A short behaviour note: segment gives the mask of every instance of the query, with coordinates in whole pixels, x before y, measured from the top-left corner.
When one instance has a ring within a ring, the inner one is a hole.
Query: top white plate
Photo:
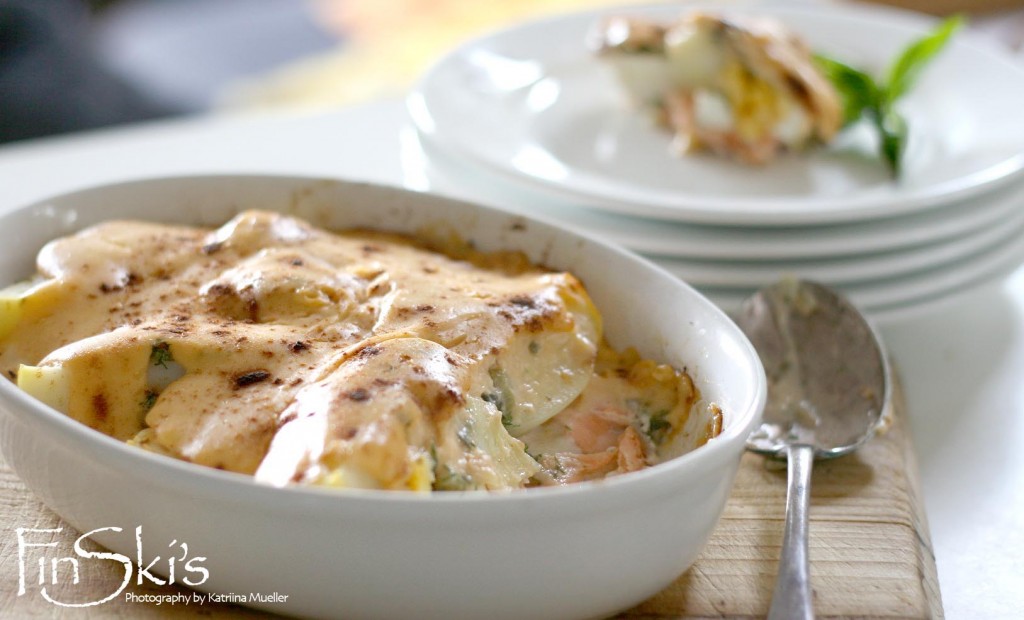
[[[602,14],[634,14],[667,21],[700,4],[630,8],[570,15],[521,25],[468,43],[433,66],[407,101],[416,128],[435,145],[554,195],[617,212],[682,221],[726,225],[799,225],[867,220],[918,211],[965,197],[1005,182],[1024,171],[1024,67],[986,43],[961,32],[928,69],[899,107],[909,120],[910,134],[902,178],[894,182],[874,155],[871,133],[863,126],[850,128],[833,147],[785,157],[764,168],[747,167],[706,155],[675,157],[669,151],[670,136],[628,107],[615,80],[585,46],[585,35]],[[813,49],[879,74],[906,43],[935,25],[932,19],[901,11],[848,6],[731,2],[726,10],[776,16],[807,39]]]

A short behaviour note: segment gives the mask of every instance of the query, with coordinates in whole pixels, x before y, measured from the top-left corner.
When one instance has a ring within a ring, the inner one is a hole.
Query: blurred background
[[[630,0],[0,0],[0,143],[138,121],[211,111],[224,112],[265,109],[333,107],[401,93],[431,62],[463,40],[520,19],[590,7],[627,4]],[[1016,33],[1024,33],[1024,14],[1009,9],[1024,5],[1024,0],[884,0],[891,4],[942,14],[963,10],[980,15],[989,28],[1005,30],[1012,46],[1021,44]]]

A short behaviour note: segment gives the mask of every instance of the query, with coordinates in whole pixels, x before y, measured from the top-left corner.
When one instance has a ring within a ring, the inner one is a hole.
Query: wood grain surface
[[[815,465],[811,491],[810,556],[815,608],[818,618],[941,618],[942,612],[934,561],[917,481],[917,465],[906,428],[902,398],[898,395],[889,430],[853,455]],[[696,564],[663,592],[620,616],[625,619],[756,618],[766,615],[782,539],[786,475],[784,467],[749,453],[744,457],[730,501],[712,539]],[[260,617],[267,615],[227,604],[179,605],[127,602],[124,594],[105,604],[85,608],[63,608],[46,601],[31,583],[20,596],[17,528],[63,529],[52,537],[62,549],[69,549],[79,535],[33,497],[6,465],[0,462],[0,616],[16,618],[172,618],[201,616],[212,618]],[[87,601],[100,599],[119,588],[124,569],[114,562],[91,562],[76,586],[66,579],[49,593],[56,600]],[[139,594],[192,594],[186,589],[152,586],[125,590]],[[94,570],[99,565],[111,568],[108,572]]]

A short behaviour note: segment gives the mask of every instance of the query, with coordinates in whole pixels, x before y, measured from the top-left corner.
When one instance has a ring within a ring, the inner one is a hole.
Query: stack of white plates
[[[899,107],[911,126],[902,175],[895,181],[874,154],[874,137],[866,127],[852,126],[829,148],[783,158],[763,168],[752,168],[704,155],[673,157],[667,134],[625,104],[619,87],[584,45],[587,32],[602,14],[640,14],[667,22],[695,5],[660,6],[571,15],[522,25],[470,42],[437,63],[407,100],[414,128],[405,141],[407,172],[434,190],[496,203],[602,236],[646,255],[730,309],[758,287],[787,276],[812,278],[838,287],[869,312],[878,315],[911,311],[968,289],[1016,268],[1024,259],[1024,68],[993,44],[961,32],[927,70]],[[933,20],[910,13],[851,5],[729,3],[728,10],[775,16],[803,36],[815,50],[880,73],[899,49],[934,26]]]

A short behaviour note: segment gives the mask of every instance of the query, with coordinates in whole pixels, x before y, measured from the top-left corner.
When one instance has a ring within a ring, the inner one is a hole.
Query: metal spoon
[[[785,280],[761,290],[745,301],[736,319],[759,353],[768,379],[768,397],[763,424],[747,439],[747,449],[788,461],[788,483],[784,537],[780,564],[768,620],[813,618],[807,548],[809,495],[813,460],[838,457],[853,451],[873,435],[885,408],[889,406],[891,385],[887,358],[877,334],[853,305],[830,289],[811,281]]]

